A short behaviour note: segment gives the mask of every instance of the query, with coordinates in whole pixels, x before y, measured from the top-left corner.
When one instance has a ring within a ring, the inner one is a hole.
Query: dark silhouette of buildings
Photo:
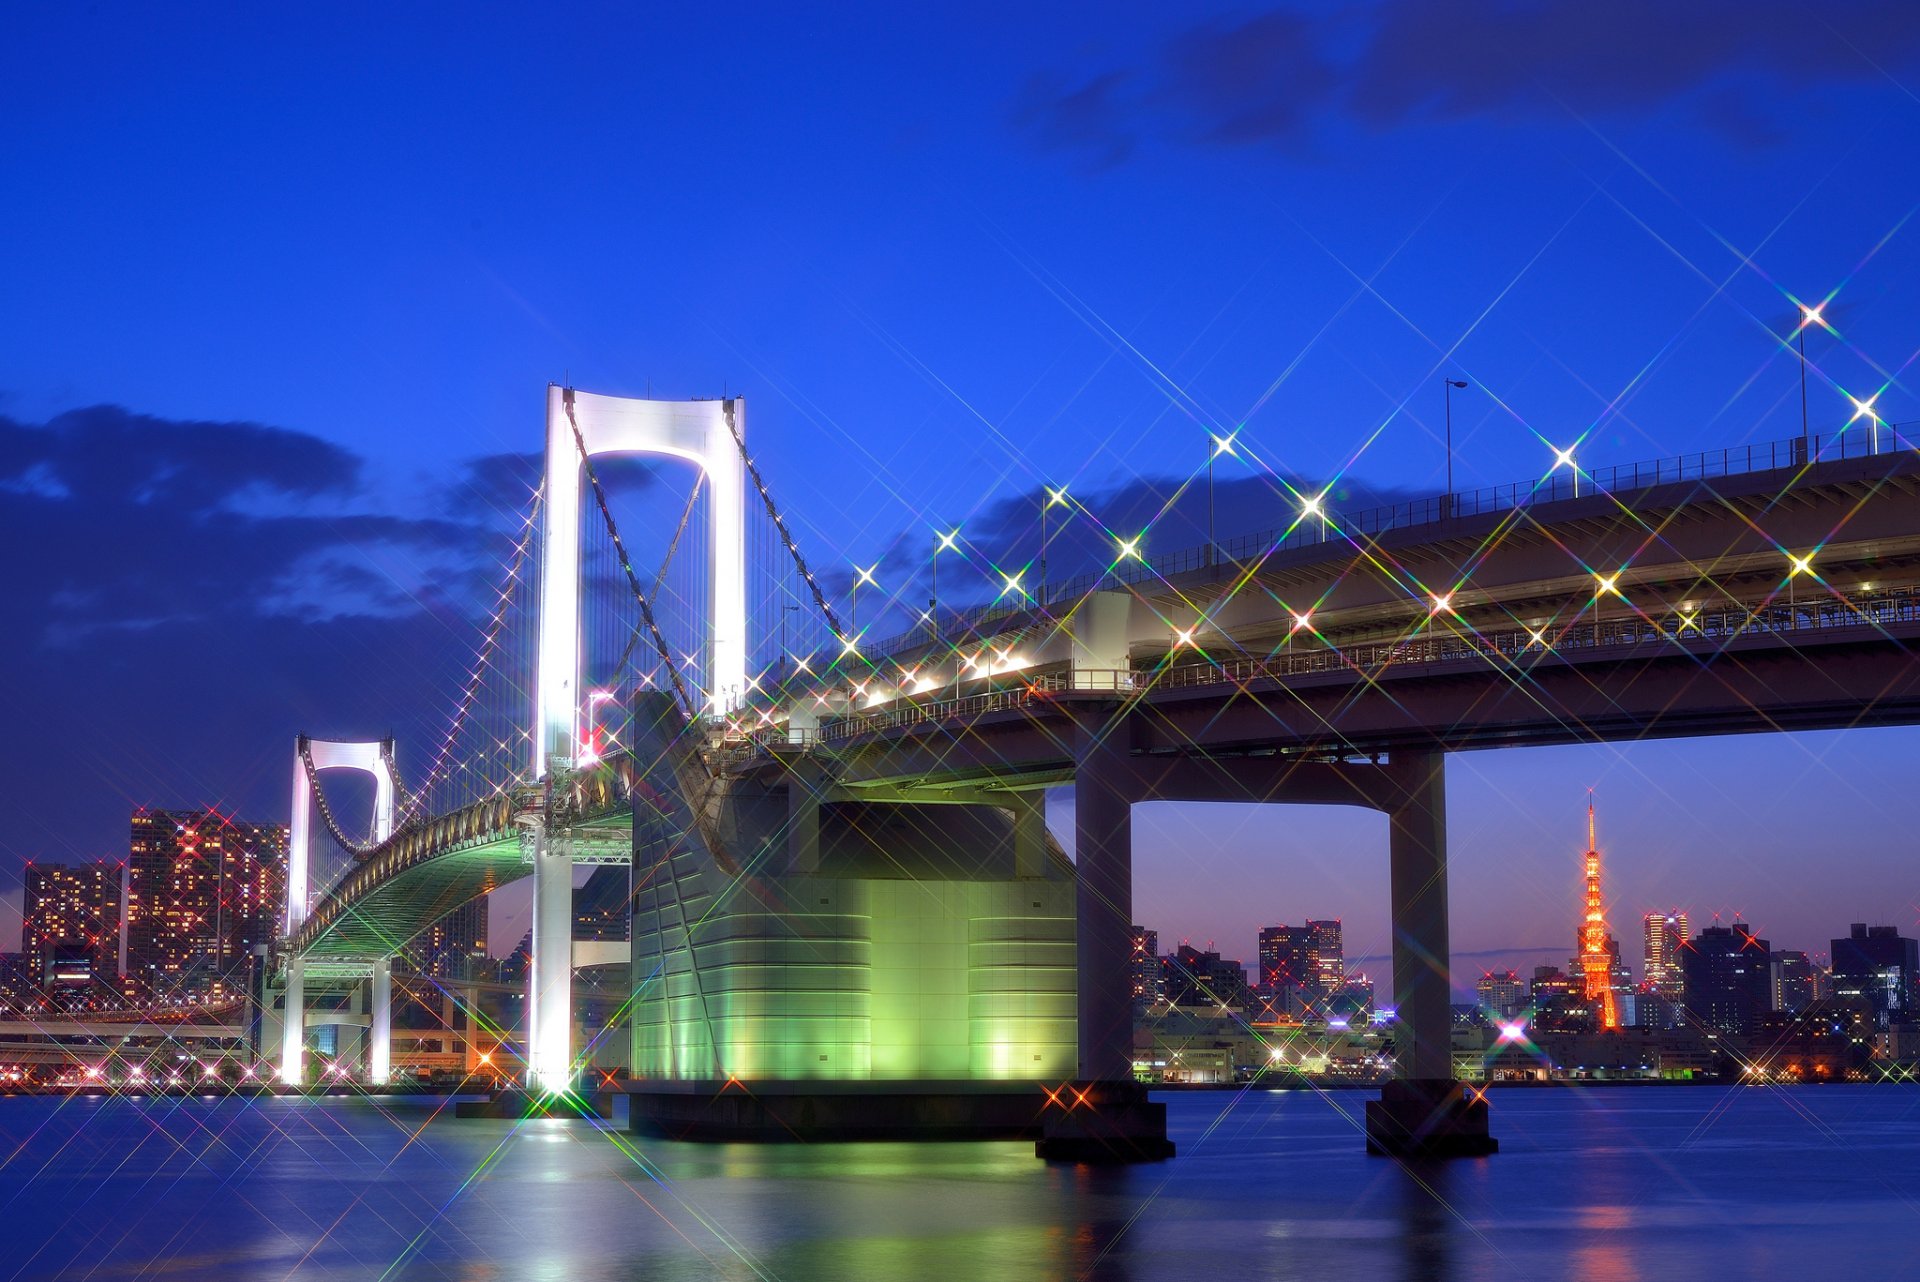
[[[1879,1026],[1912,1020],[1918,941],[1900,936],[1894,926],[1869,926],[1856,922],[1850,926],[1849,936],[1831,940],[1831,959],[1836,999],[1863,1001],[1870,1005]]]
[[[1758,1019],[1772,1007],[1771,951],[1767,940],[1754,936],[1746,923],[1735,923],[1730,927],[1712,926],[1701,931],[1680,948],[1686,1014],[1690,1023],[1732,1034],[1743,1034],[1756,1027]]]

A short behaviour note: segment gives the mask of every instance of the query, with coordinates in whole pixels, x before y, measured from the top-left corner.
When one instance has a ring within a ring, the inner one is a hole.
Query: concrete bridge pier
[[[304,984],[305,962],[290,956],[285,962],[282,1031],[279,1078],[284,1085],[302,1086],[304,1078],[305,1001]]]
[[[368,1081],[371,1086],[382,1087],[388,1085],[391,1077],[392,1025],[392,959],[380,959],[373,963],[369,997],[370,1031],[368,1047]]]
[[[1048,1107],[1035,1151],[1045,1159],[1086,1162],[1158,1161],[1174,1154],[1166,1137],[1165,1106],[1151,1101],[1133,1075],[1133,1018],[1128,978],[1132,944],[1132,806],[1139,792],[1139,780],[1130,757],[1130,725],[1117,713],[1090,710],[1077,723],[1075,788],[1076,944],[1079,1081],[1065,1085]]]
[[[1409,1157],[1482,1156],[1497,1151],[1498,1142],[1489,1135],[1487,1103],[1455,1081],[1451,1059],[1450,944],[1448,911],[1444,753],[1437,750],[1394,751],[1389,769],[1395,777],[1390,806],[1390,891],[1393,929],[1392,971],[1396,1013],[1397,1076],[1365,1110],[1367,1149],[1372,1154]]]

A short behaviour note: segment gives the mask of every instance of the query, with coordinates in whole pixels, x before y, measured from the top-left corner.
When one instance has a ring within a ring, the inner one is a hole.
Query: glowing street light
[[[849,629],[857,633],[857,601],[859,588],[863,585],[878,587],[876,576],[880,563],[877,562],[865,568],[854,565],[855,575],[850,588]]]
[[[1223,455],[1236,456],[1235,443],[1237,434],[1230,434],[1224,437],[1216,435],[1211,437],[1213,447],[1208,459],[1207,470],[1208,500],[1207,526],[1208,538],[1208,551],[1207,564],[1212,567],[1217,561],[1214,490],[1214,461]]]
[[[1068,499],[1066,487],[1043,487],[1044,497],[1040,512],[1042,532],[1039,566],[1039,603],[1044,606],[1047,600],[1047,558],[1050,541],[1050,527],[1049,518],[1052,507],[1067,505]]]
[[[1796,329],[1796,334],[1800,364],[1800,385],[1802,408],[1802,438],[1804,443],[1809,436],[1807,393],[1807,361],[1805,345],[1805,331],[1811,325],[1827,326],[1822,316],[1823,305],[1810,307],[1801,303],[1801,320]]]
[[[1302,502],[1301,508],[1302,518],[1314,518],[1325,520],[1324,494],[1307,496]]]
[[[1870,453],[1878,454],[1878,430],[1881,419],[1875,408],[1878,397],[1877,393],[1865,399],[1849,397],[1855,408],[1855,412],[1849,422],[1853,422],[1864,416],[1869,419],[1871,435]]]
[[[1790,577],[1802,575],[1811,575],[1814,557],[1813,552],[1803,555],[1789,553],[1790,569]]]
[[[931,635],[937,639],[939,635],[938,602],[938,559],[941,551],[956,550],[960,529],[956,527],[948,532],[936,532],[937,538],[932,557],[932,577],[928,616]]]
[[[1554,452],[1555,456],[1552,471],[1564,467],[1572,473],[1573,483],[1573,496],[1577,498],[1579,494],[1579,481],[1580,473],[1575,461],[1575,445],[1564,448],[1555,447]]]
[[[1618,594],[1618,587],[1620,575],[1616,573],[1609,575],[1596,573],[1596,597],[1603,596],[1609,593]]]
[[[1118,540],[1119,559],[1124,561],[1128,559],[1139,560],[1143,559],[1141,551],[1142,537],[1137,537],[1130,539],[1122,539]]]
[[[1436,615],[1451,610],[1452,593],[1432,594],[1430,605],[1430,614]]]
[[[1021,582],[1024,572],[1016,572],[1011,574],[1003,574],[1003,587],[1001,595],[1025,595]]]

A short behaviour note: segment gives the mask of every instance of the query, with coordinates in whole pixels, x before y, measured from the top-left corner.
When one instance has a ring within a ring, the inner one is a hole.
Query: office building
[[[1236,960],[1223,959],[1218,952],[1198,950],[1183,943],[1173,954],[1161,960],[1165,999],[1172,1004],[1182,1006],[1199,1006],[1212,1005],[1239,1008],[1247,1004],[1250,994],[1243,964]]]
[[[1654,994],[1677,1000],[1682,995],[1683,981],[1679,958],[1679,950],[1689,937],[1688,917],[1685,912],[1677,910],[1665,913],[1652,912],[1644,915],[1643,979]]]
[[[1854,922],[1848,937],[1831,940],[1832,971],[1836,998],[1866,1002],[1871,1006],[1878,1026],[1884,1029],[1889,1023],[1913,1019],[1918,941],[1900,935],[1895,926],[1870,926]]]
[[[1743,1034],[1756,1027],[1760,1016],[1769,1011],[1772,995],[1771,951],[1767,940],[1755,937],[1745,923],[1735,923],[1730,927],[1710,926],[1688,940],[1680,949],[1686,1017],[1691,1024],[1729,1034]]]
[[[1790,1014],[1798,1014],[1812,1005],[1815,998],[1814,973],[1808,954],[1803,951],[1777,950],[1771,954],[1771,1004],[1773,1010]]]

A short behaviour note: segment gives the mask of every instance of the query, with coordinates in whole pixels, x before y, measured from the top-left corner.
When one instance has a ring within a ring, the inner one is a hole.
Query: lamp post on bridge
[[[1041,542],[1039,562],[1039,589],[1037,599],[1043,610],[1047,604],[1047,563],[1050,538],[1049,513],[1054,506],[1067,503],[1067,492],[1065,488],[1043,487],[1044,498],[1041,507]]]
[[[1207,510],[1207,564],[1210,568],[1218,562],[1215,522],[1215,498],[1214,465],[1216,459],[1222,455],[1235,455],[1236,433],[1223,437],[1210,435],[1211,445],[1207,468],[1208,503]]]
[[[864,584],[878,587],[875,576],[879,563],[864,568],[854,565],[855,575],[850,588],[849,621],[849,630],[856,636],[858,635],[857,612],[858,588]]]
[[[1470,385],[1464,380],[1456,380],[1450,377],[1443,377],[1445,404],[1446,491],[1443,515],[1451,516],[1453,512],[1453,453],[1451,435],[1451,390],[1464,389]]]
[[[939,556],[942,551],[956,549],[960,528],[956,527],[950,532],[936,532],[936,540],[931,559],[931,590],[928,615],[930,636],[937,640],[940,635],[940,625],[938,615],[938,572]]]

